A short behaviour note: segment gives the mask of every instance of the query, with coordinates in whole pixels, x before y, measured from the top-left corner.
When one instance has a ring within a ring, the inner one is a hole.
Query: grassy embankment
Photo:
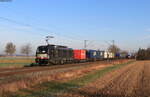
[[[14,94],[14,96],[12,94],[11,97],[48,97],[54,96],[59,93],[70,92],[74,90],[72,89],[77,89],[89,83],[94,81],[99,78],[103,76],[107,73],[112,71],[116,69],[118,69],[128,64],[130,64],[134,62],[135,61],[129,61],[129,62],[121,64],[119,64],[109,67],[103,68],[105,69],[95,71],[87,74],[88,75],[83,76],[83,77],[68,81],[69,82],[57,82],[53,81],[40,84],[33,87],[31,88],[33,89],[25,89],[21,90]]]
[[[34,58],[29,58],[31,57],[27,58],[29,57],[22,58],[18,57],[0,57],[0,67],[16,67],[20,66],[21,67],[25,65],[27,65],[33,63],[34,63]]]

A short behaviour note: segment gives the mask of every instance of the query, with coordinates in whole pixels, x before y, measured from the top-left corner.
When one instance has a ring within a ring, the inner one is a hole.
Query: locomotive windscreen
[[[40,46],[38,47],[36,52],[39,53],[47,53],[48,49],[48,47],[46,46]]]

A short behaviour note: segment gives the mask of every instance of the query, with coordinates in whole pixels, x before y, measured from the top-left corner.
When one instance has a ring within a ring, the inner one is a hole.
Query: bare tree
[[[120,48],[118,46],[114,45],[110,45],[108,48],[108,51],[115,53],[116,53],[120,52]]]
[[[10,43],[7,43],[5,49],[5,53],[8,55],[13,55],[16,51],[16,47],[12,42],[8,42]]]
[[[32,49],[31,44],[27,44],[21,47],[21,52],[22,54],[26,54],[26,56],[30,56],[29,55],[32,51]]]

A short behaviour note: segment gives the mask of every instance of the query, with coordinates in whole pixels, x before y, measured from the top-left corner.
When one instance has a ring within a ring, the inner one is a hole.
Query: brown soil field
[[[65,93],[59,96],[62,97],[150,97],[150,61],[137,61],[137,62],[130,64],[122,68],[111,72],[100,78],[94,82],[91,83],[79,89],[72,91],[74,92],[69,93]]]
[[[1,69],[0,74],[0,94],[4,94],[4,93],[9,91],[10,92],[14,92],[18,90],[19,89],[25,88],[29,88],[29,87],[40,83],[49,81],[53,80],[58,81],[64,81],[79,77],[80,77],[88,73],[89,72],[104,68],[110,66],[114,65],[115,64],[120,64],[128,61],[130,60],[116,60],[114,61],[107,61],[91,62],[87,63],[73,64],[68,64],[59,66],[43,67],[39,67],[23,68],[11,69],[9,68]]]

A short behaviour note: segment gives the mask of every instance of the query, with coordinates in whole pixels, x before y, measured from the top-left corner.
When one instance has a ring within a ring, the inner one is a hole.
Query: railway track
[[[35,67],[27,67],[17,68],[9,69],[11,68],[6,68],[0,69],[0,78],[3,77],[5,77],[15,75],[28,73],[35,72],[47,71],[52,70],[56,70],[54,69],[58,70],[56,69],[67,68],[80,67],[84,66],[82,67],[93,65],[97,65],[98,62],[99,66],[101,64],[110,64],[111,62],[104,61],[101,61],[97,62],[89,62],[85,63],[71,64],[61,65],[47,66],[43,66],[39,67],[41,66]]]

